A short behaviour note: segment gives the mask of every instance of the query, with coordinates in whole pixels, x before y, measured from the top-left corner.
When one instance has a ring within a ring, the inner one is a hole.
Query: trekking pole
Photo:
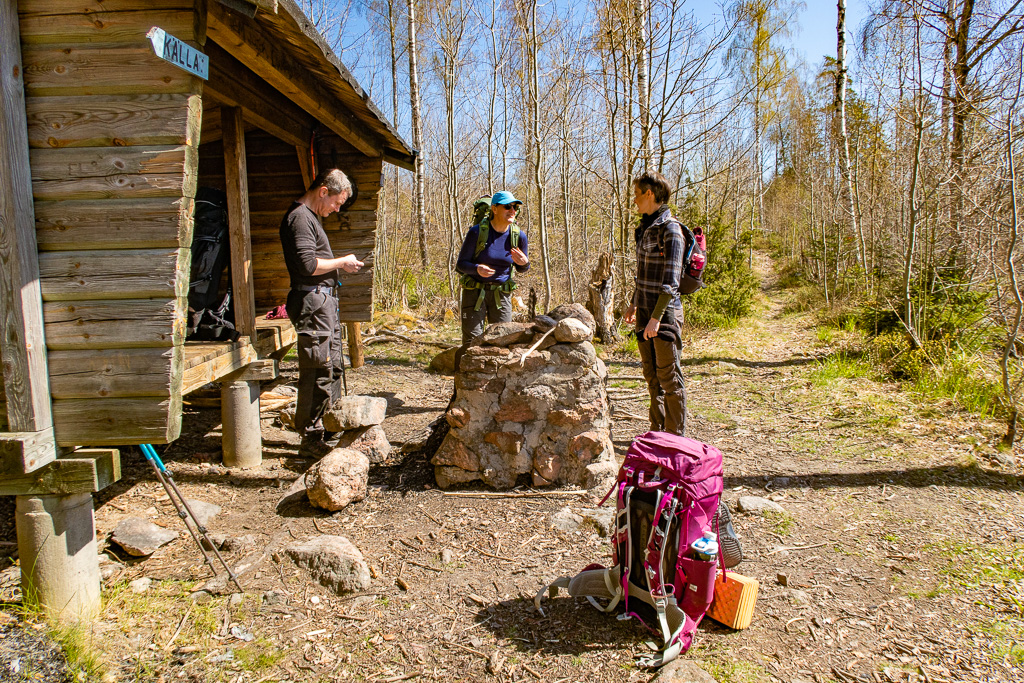
[[[340,357],[343,388],[344,395],[348,397],[346,372],[345,351],[345,341],[347,341],[347,328],[346,333],[343,338],[341,334],[342,327],[341,318],[340,301],[337,297],[337,285],[335,291],[336,301],[338,301],[338,316],[339,338],[343,339],[340,351]]]
[[[212,573],[217,577],[217,571],[204,545],[188,523],[188,517],[192,521],[202,538],[209,546],[227,573],[230,579],[243,594],[244,590],[235,574],[220,554],[216,546],[208,536],[205,526],[201,524],[175,483],[172,474],[167,469],[151,444],[141,444],[140,448],[147,461],[151,464],[158,479],[163,486],[169,498],[190,534],[199,547]]]

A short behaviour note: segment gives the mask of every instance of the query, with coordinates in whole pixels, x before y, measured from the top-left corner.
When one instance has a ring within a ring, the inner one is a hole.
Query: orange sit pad
[[[706,614],[713,619],[726,626],[738,630],[746,629],[751,622],[759,586],[759,582],[755,579],[743,576],[733,572],[723,572],[718,574],[715,583],[713,600]]]

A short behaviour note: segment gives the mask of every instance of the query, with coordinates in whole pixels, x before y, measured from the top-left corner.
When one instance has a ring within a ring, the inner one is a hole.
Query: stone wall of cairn
[[[561,306],[529,323],[495,323],[468,347],[455,374],[456,398],[444,417],[452,428],[431,461],[439,487],[479,480],[497,489],[513,488],[519,475],[529,474],[535,486],[574,484],[588,488],[604,483],[618,471],[610,436],[611,423],[606,390],[607,371],[591,343],[594,331],[594,317],[580,304]]]

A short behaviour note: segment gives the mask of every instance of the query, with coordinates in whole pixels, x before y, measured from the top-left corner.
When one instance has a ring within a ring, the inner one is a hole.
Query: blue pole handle
[[[165,466],[153,447],[149,444],[141,444],[140,447],[146,459],[156,464],[161,473],[166,473],[167,471]]]

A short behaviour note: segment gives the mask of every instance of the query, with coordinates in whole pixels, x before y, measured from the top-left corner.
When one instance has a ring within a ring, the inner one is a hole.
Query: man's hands
[[[476,269],[479,276],[485,278],[492,276],[496,272],[493,268],[484,264],[479,264]]]
[[[317,258],[316,261],[317,265],[312,275],[321,275],[341,269],[347,273],[356,273],[363,267],[364,263],[356,258],[354,254],[350,254],[343,257],[329,259]]]
[[[514,263],[520,266],[524,266],[528,264],[529,260],[525,253],[517,247],[511,249],[510,254],[512,259]]]
[[[364,264],[355,257],[353,253],[338,259],[339,262],[338,267],[348,273],[355,273],[359,271]]]
[[[645,327],[643,334],[643,338],[646,340],[656,337],[660,328],[660,321],[652,318],[650,319]],[[635,322],[636,306],[631,306],[624,312],[623,319],[627,324],[631,324]]]

